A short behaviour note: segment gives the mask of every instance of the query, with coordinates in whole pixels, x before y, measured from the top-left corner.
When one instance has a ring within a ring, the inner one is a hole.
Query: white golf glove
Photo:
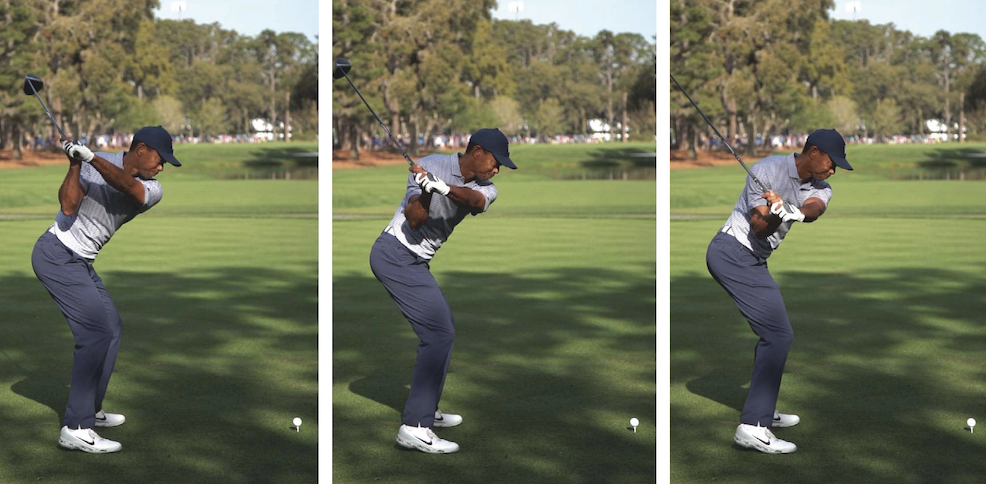
[[[91,162],[94,157],[93,152],[87,147],[73,140],[65,140],[62,145],[63,146],[63,150],[70,158],[87,163]]]
[[[805,216],[798,208],[791,205],[790,208],[791,212],[785,207],[783,202],[775,202],[770,208],[771,213],[780,217],[783,222],[804,222]]]
[[[450,187],[446,183],[430,172],[420,173],[415,175],[415,181],[422,189],[428,193],[438,193],[444,196],[448,195],[450,191]]]

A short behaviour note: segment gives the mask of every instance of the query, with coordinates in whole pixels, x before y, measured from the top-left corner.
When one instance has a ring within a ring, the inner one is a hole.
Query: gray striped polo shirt
[[[820,198],[827,206],[832,196],[832,187],[825,181],[811,180],[807,183],[802,183],[795,163],[795,153],[787,155],[777,155],[764,158],[750,167],[751,172],[769,189],[778,194],[781,198],[799,208],[810,198]],[[759,188],[748,175],[745,186],[733,210],[721,230],[733,236],[742,244],[758,255],[766,259],[781,243],[794,222],[782,222],[774,233],[765,240],[759,239],[752,233],[750,225],[750,211],[757,206],[766,206],[767,202]]]
[[[391,221],[384,231],[396,237],[403,245],[422,258],[430,260],[451,234],[455,226],[471,213],[469,209],[456,204],[447,197],[436,193],[432,197],[427,220],[415,231],[411,230],[405,218],[405,209],[410,198],[421,193],[421,188],[414,182],[413,173],[409,173],[406,193]],[[458,161],[458,153],[450,155],[434,154],[419,159],[417,163],[449,185],[468,188],[481,192],[486,198],[484,213],[497,197],[497,189],[491,181],[480,181],[474,180],[464,184]]]
[[[160,183],[155,179],[146,180],[139,178],[135,178],[143,184],[145,192],[145,203],[140,205],[129,196],[108,184],[97,170],[88,163],[83,163],[81,168],[80,182],[86,194],[74,216],[67,216],[59,209],[54,223],[48,229],[67,247],[86,259],[94,260],[101,249],[121,226],[139,214],[149,209],[162,199],[163,193]],[[115,154],[100,152],[94,154],[122,169],[125,150]]]

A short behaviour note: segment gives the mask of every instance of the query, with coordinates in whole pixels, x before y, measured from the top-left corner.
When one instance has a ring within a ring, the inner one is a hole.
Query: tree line
[[[538,26],[529,21],[492,20],[493,0],[337,0],[333,2],[333,57],[346,57],[353,65],[350,78],[394,134],[408,134],[411,153],[417,155],[419,134],[430,144],[435,134],[468,133],[480,127],[497,126],[508,135],[541,136],[589,133],[588,120],[597,118],[624,127],[623,138],[651,139],[656,129],[655,87],[656,45],[638,34],[601,31],[590,39],[550,24]],[[333,90],[333,130],[341,146],[349,147],[351,156],[357,158],[363,136],[382,133],[375,120],[345,81],[337,81]]]
[[[36,99],[23,94],[24,75],[31,73],[40,76],[46,83],[41,95],[65,134],[92,139],[94,133],[132,132],[144,125],[162,125],[173,135],[210,137],[225,133],[251,133],[250,119],[261,118],[273,125],[275,138],[290,129],[293,138],[314,138],[317,132],[317,45],[300,33],[264,31],[254,37],[223,29],[219,23],[198,24],[191,20],[161,20],[153,17],[158,0],[0,0],[0,84],[6,87],[0,93],[0,148],[13,149],[15,158],[21,158],[21,140],[34,134],[57,135]]]
[[[946,139],[953,140],[955,134],[986,135],[986,43],[976,34],[939,31],[927,38],[897,28],[893,23],[874,25],[867,21],[831,20],[826,12],[834,6],[833,0],[672,0],[671,5],[670,65],[672,73],[731,142],[741,133],[752,140],[758,134],[765,140],[778,133],[806,133],[820,127],[834,127],[845,136],[875,137],[926,134],[926,120],[937,119],[944,123]],[[700,134],[712,132],[669,79],[674,150],[685,146],[693,159]],[[755,155],[756,143],[748,142],[747,154]]]

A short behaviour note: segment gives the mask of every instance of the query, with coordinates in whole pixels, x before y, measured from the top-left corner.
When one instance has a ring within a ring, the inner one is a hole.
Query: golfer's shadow
[[[686,388],[692,393],[706,398],[741,412],[743,408],[748,392],[748,385],[752,368],[734,368],[726,370],[719,370],[686,383]]]
[[[399,374],[395,371],[377,372],[354,381],[350,383],[349,390],[353,393],[391,408],[399,415],[403,414],[405,401],[408,399],[410,374]]]
[[[35,373],[18,382],[11,386],[11,390],[16,394],[48,407],[58,416],[58,422],[62,421],[69,394],[69,376],[70,370],[62,370],[57,372],[45,373]]]
[[[378,372],[351,382],[348,388],[353,393],[393,409],[396,414],[393,421],[395,428],[399,425],[406,401],[408,397],[410,384],[409,380],[411,374],[401,375],[394,371]],[[408,449],[395,442],[393,448],[401,451],[416,452],[412,449]]]

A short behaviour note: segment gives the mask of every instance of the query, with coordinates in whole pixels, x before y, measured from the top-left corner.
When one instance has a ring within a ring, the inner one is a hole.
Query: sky
[[[657,0],[613,0],[604,2],[584,0],[497,0],[498,9],[493,12],[493,17],[499,19],[529,19],[535,24],[556,23],[561,29],[574,31],[579,36],[594,37],[600,30],[607,29],[615,33],[629,32],[642,34],[648,42],[653,42],[657,29]],[[511,6],[518,3],[522,4],[522,12],[512,11]]]
[[[844,20],[853,20],[853,11],[846,9],[847,4],[858,4],[859,8],[855,15],[857,20],[867,19],[871,24],[880,24],[893,23],[899,30],[906,30],[923,37],[929,37],[939,30],[945,30],[951,33],[974,33],[986,40],[986,26],[983,22],[981,1],[963,0],[938,0],[934,2],[907,0],[835,0],[836,8],[830,12],[830,18]]]
[[[287,32],[298,32],[304,34],[314,43],[319,32],[319,0],[184,0],[180,2],[175,0],[159,0],[161,7],[154,12],[156,18],[167,19],[179,19],[179,12],[172,12],[172,4],[185,3],[185,9],[181,14],[182,19],[192,19],[199,24],[209,24],[217,21],[224,29],[231,29],[246,35],[255,36],[265,29],[270,29],[278,33]],[[325,7],[329,8],[329,3],[325,1]]]

